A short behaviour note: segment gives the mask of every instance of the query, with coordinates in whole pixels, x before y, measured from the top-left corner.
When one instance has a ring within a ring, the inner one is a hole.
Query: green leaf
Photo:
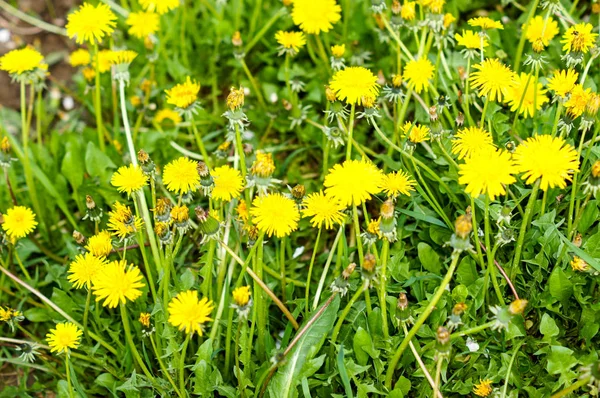
[[[548,356],[548,362],[546,368],[549,373],[553,374],[557,374],[562,373],[567,371],[578,363],[577,359],[573,356],[573,352],[571,349],[561,346],[551,346],[551,352]]]
[[[366,365],[369,359],[369,357],[374,358],[378,357],[379,353],[375,348],[371,337],[370,333],[361,327],[359,327],[354,336],[353,341],[353,347],[354,351],[358,364],[362,365]]]
[[[77,190],[83,182],[84,174],[84,165],[80,153],[80,148],[72,142],[68,142],[66,146],[66,152],[62,160],[61,171],[70,183],[74,190]]]
[[[423,242],[419,242],[417,247],[418,251],[418,256],[421,263],[426,270],[435,274],[440,274],[441,270],[441,262],[439,256],[428,244]]]
[[[405,214],[418,220],[433,224],[447,229],[448,228],[446,224],[438,219],[434,217],[428,216],[422,213],[415,212],[410,210],[400,208],[396,210],[401,213]]]
[[[546,337],[553,337],[558,336],[559,332],[560,331],[553,318],[546,313],[544,313],[540,325],[540,332]]]
[[[116,166],[109,157],[96,147],[94,143],[88,142],[85,155],[85,164],[87,172],[92,176],[97,176],[104,180],[110,168],[115,170]]]
[[[180,277],[181,285],[181,289],[185,291],[191,289],[194,285],[196,281],[196,278],[194,274],[190,268],[187,268],[182,274]]]
[[[350,384],[350,380],[344,363],[344,348],[343,343],[340,347],[337,357],[337,363],[338,369],[347,397],[353,398],[353,392]]]
[[[555,267],[553,271],[548,280],[549,284],[549,290],[551,295],[559,301],[564,302],[568,300],[571,296],[573,292],[573,284],[569,280],[567,276],[563,270],[559,267]]]
[[[25,311],[24,315],[29,321],[34,322],[44,322],[48,321],[52,319],[50,315],[46,309],[42,308],[32,308]]]
[[[311,359],[315,357],[333,327],[336,317],[340,302],[339,297],[336,297],[322,314],[299,339],[295,346],[288,355],[284,365],[280,367],[269,385],[269,392],[272,397],[283,398],[298,397],[297,385],[302,381],[300,376],[303,372],[303,369]]]

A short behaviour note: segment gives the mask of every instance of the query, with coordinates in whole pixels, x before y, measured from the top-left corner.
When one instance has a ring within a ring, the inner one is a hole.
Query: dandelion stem
[[[484,324],[476,326],[477,327],[470,328],[463,331],[454,333],[450,335],[450,339],[453,340],[462,337],[480,332],[487,329],[491,327],[495,324],[495,321],[491,321]]]
[[[506,375],[504,386],[503,386],[501,398],[505,398],[506,396],[507,391],[512,367],[517,356],[519,350],[523,343],[523,341],[520,341],[515,347],[509,363]]]
[[[177,389],[175,382],[168,371],[162,359],[161,355],[160,355],[152,334],[150,334],[149,339],[150,337],[151,344],[153,348],[156,358],[163,373],[168,380],[172,386],[175,392],[179,397],[183,398],[183,396],[181,392]]]
[[[514,63],[514,69],[517,74],[519,73],[521,64],[521,59],[527,35],[523,33],[523,32],[527,32],[530,23],[534,15],[539,3],[539,0],[535,0],[531,3],[531,7],[528,14],[527,19],[523,26],[522,32],[518,45]]]
[[[335,238],[331,248],[317,288],[317,291],[313,300],[313,304],[312,306],[313,310],[317,308],[320,298],[321,293],[323,289],[329,268],[339,243],[344,230],[344,225],[341,225]]]
[[[381,265],[379,287],[379,293],[380,307],[382,323],[382,329],[384,338],[387,346],[389,338],[389,334],[387,314],[387,303],[386,299],[387,285],[387,264],[389,260],[389,240],[384,237],[381,255]]]
[[[68,389],[69,396],[70,398],[74,398],[74,395],[71,381],[70,362],[68,352],[65,356],[65,360],[66,374]]]
[[[90,340],[87,323],[88,324],[89,309],[91,300],[91,286],[88,286],[84,312],[83,319],[83,325],[84,333],[89,344],[89,338]]]
[[[434,380],[429,372],[417,350],[411,340],[409,346],[420,367],[433,390],[435,395],[439,398],[443,398],[442,394],[438,390]],[[405,335],[408,333],[408,330],[405,323],[402,323],[402,325]]]
[[[210,169],[211,166],[211,161],[209,156],[204,145],[202,137],[198,130],[196,125],[191,114],[188,114],[187,118],[190,125],[191,130],[202,155],[203,161],[207,164]]]
[[[240,59],[240,63],[247,77],[250,82],[259,102],[260,106],[265,110],[267,109],[265,101],[262,93],[255,78],[253,76],[246,63],[244,59]]]
[[[485,118],[488,107],[490,101],[489,96],[486,96],[486,98],[482,112],[481,117],[480,123],[480,127],[481,129],[485,129]],[[518,112],[517,113],[515,116],[515,121],[517,117]]]
[[[471,203],[471,213],[473,229],[473,236],[477,251],[477,256],[481,267],[484,268],[484,264],[483,254],[480,246],[479,235],[479,228],[477,223],[475,202],[473,197],[469,195]]]
[[[309,306],[310,287],[311,283],[311,279],[314,263],[320,240],[322,231],[322,227],[319,227],[312,254],[311,259],[309,266],[308,273],[306,281],[305,298],[305,305],[306,317],[310,313]]]
[[[185,386],[185,361],[187,350],[188,345],[190,340],[191,333],[186,335],[185,341],[184,341],[182,350],[180,354],[179,369],[179,388],[181,392],[186,391]]]
[[[120,308],[121,316],[123,323],[123,327],[127,343],[128,344],[133,356],[145,375],[154,383],[155,381],[153,377],[144,363],[133,341],[128,317],[126,309],[125,304],[121,303],[119,304]]]
[[[348,140],[346,146],[346,160],[350,160],[351,158],[352,147],[353,135],[354,122],[355,112],[355,104],[351,104],[351,110],[348,125],[346,131],[347,129],[348,135]]]
[[[567,231],[572,231],[575,197],[576,199],[578,188],[578,179],[581,169],[574,171],[573,175],[573,179],[571,192],[569,205],[568,216],[567,218],[568,222]],[[587,130],[584,130],[581,135],[581,137],[577,153],[578,154],[577,159],[580,159]]]
[[[537,199],[537,194],[539,189],[540,183],[539,178],[535,183],[530,194],[529,200],[525,212],[525,214],[522,220],[519,235],[515,249],[515,253],[513,259],[513,263],[511,271],[510,278],[513,279],[516,275],[517,269],[519,268],[520,264],[521,255],[524,242],[525,235],[532,216],[534,205]]]
[[[396,368],[401,358],[409,343],[433,311],[435,306],[441,298],[450,282],[456,268],[460,256],[458,252],[454,251],[452,255],[452,260],[447,272],[436,292],[413,326],[403,340],[388,365],[385,382],[385,386],[389,389],[391,389],[393,376]]]
[[[487,274],[491,277],[493,286],[497,296],[499,302],[503,305],[505,304],[500,288],[497,281],[495,269],[494,259],[497,248],[497,244],[490,251],[491,245],[491,232],[489,216],[489,203],[490,199],[488,194],[486,194],[485,204],[484,225],[485,242],[487,250],[486,252],[488,260],[487,270]],[[487,278],[485,283],[487,285]]]
[[[592,376],[588,376],[583,379],[580,380],[569,387],[562,390],[555,394],[550,397],[552,398],[559,398],[567,396],[571,393],[586,385],[590,382]]]
[[[335,346],[336,341],[342,326],[350,310],[354,304],[363,293],[364,291],[368,290],[369,280],[365,279],[362,284],[355,293],[349,301],[344,309],[340,315],[336,323],[332,332],[331,339],[331,350],[333,350]]]
[[[100,68],[99,53],[98,44],[94,41],[94,53],[96,70],[95,77],[95,92],[94,103],[98,138],[99,146],[102,152],[106,152],[104,137],[103,129],[102,112],[101,104],[100,79]]]

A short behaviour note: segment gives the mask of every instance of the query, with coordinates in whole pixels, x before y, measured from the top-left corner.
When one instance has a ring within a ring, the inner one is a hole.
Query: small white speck
[[[0,43],[5,43],[9,42],[11,38],[11,34],[9,30],[7,29],[0,29]]]
[[[73,98],[69,96],[67,96],[63,98],[62,104],[65,110],[69,111],[73,109],[75,104]]]
[[[293,254],[293,257],[294,259],[298,257],[303,254],[305,249],[304,246],[301,246],[296,248]]]
[[[244,90],[244,94],[245,96],[249,96],[251,93],[250,89],[246,87],[244,87],[243,90]]]
[[[270,102],[272,103],[276,103],[278,101],[278,97],[276,93],[272,93],[269,98]]]
[[[468,337],[466,343],[466,345],[470,352],[474,352],[478,351],[480,347],[476,340],[470,337]]]

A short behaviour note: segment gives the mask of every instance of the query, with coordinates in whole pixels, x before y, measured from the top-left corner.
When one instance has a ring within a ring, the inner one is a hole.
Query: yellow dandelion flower
[[[467,21],[470,26],[479,27],[485,30],[488,29],[498,29],[502,30],[503,29],[503,25],[498,21],[493,20],[488,17],[479,17],[475,18],[472,18]]]
[[[95,78],[96,72],[93,68],[89,67],[86,67],[82,69],[82,74],[84,77],[88,82],[93,80]]]
[[[425,126],[410,122],[406,122],[402,128],[403,133],[408,139],[411,143],[416,144],[429,140],[429,136],[430,130],[427,126]]]
[[[145,328],[149,328],[150,326],[150,322],[151,314],[146,312],[141,312],[138,320]]]
[[[106,257],[111,253],[112,249],[112,239],[111,235],[109,231],[104,230],[93,236],[89,238],[85,247],[91,254],[97,257]]]
[[[70,65],[74,67],[81,66],[85,66],[90,64],[91,60],[91,56],[88,50],[81,48],[80,48],[71,53],[69,57],[69,61]]]
[[[560,188],[565,188],[566,181],[570,181],[574,172],[579,170],[579,162],[578,155],[575,149],[561,138],[548,135],[537,135],[527,139],[517,147],[513,155],[514,161],[518,168],[518,172],[522,172],[527,184],[533,184],[536,180],[541,179],[540,188],[545,191],[556,186]]]
[[[160,18],[158,13],[141,11],[139,12],[131,12],[126,20],[126,24],[129,25],[128,33],[133,36],[138,38],[143,39],[152,34],[156,33],[160,27]]]
[[[104,36],[110,36],[114,30],[116,25],[116,17],[108,5],[101,3],[96,6],[89,3],[85,3],[75,11],[67,16],[68,22],[66,26],[67,34],[70,38],[75,38],[76,42],[80,44],[87,42],[91,44],[101,42]]]
[[[199,300],[197,291],[191,290],[180,293],[170,301],[168,306],[169,318],[169,323],[188,334],[197,332],[200,337],[203,333],[203,325],[211,320],[210,315],[214,308],[213,302],[204,297]]]
[[[248,221],[249,217],[249,214],[247,204],[245,200],[241,199],[236,207],[236,212],[240,220],[242,220],[244,223]]]
[[[140,231],[143,225],[141,218],[134,216],[129,207],[117,202],[113,206],[113,210],[108,213],[109,217],[107,225],[109,231],[112,231],[112,234],[123,240],[130,237],[137,232]]]
[[[272,176],[276,168],[274,163],[273,158],[271,153],[266,153],[260,150],[256,152],[256,158],[251,167],[251,173],[260,177],[266,178]]]
[[[504,97],[515,80],[515,73],[509,68],[503,64],[497,59],[487,59],[483,62],[474,66],[475,71],[470,78],[474,88],[478,88],[480,97],[488,97],[492,101],[497,101],[501,102]]]
[[[165,108],[158,111],[154,117],[154,121],[159,124],[161,124],[166,121],[170,121],[173,125],[177,125],[181,123],[182,119],[178,112],[174,111],[175,110]]]
[[[347,103],[353,105],[355,104],[362,105],[365,98],[373,98],[377,96],[379,91],[379,86],[377,83],[377,77],[369,70],[363,67],[352,66],[336,72],[333,77],[329,86],[335,93],[338,99],[343,100]]]
[[[171,162],[164,168],[163,177],[163,182],[169,191],[184,194],[195,191],[200,183],[200,178],[197,169],[198,162],[185,157],[181,157]]]
[[[233,290],[232,295],[233,299],[235,303],[238,307],[244,307],[249,303],[251,295],[250,288],[249,286],[241,286]]]
[[[138,54],[134,51],[130,50],[119,50],[117,51],[113,51],[110,60],[111,65],[121,65],[125,64],[129,65],[136,58]]]
[[[297,205],[293,200],[286,197],[279,193],[275,193],[257,197],[253,201],[250,213],[252,215],[254,224],[262,231],[270,237],[274,235],[280,238],[288,235],[297,229],[298,223],[300,216]]]
[[[331,46],[331,52],[334,57],[339,58],[343,57],[345,53],[346,49],[344,44],[340,44],[342,45],[335,45]]]
[[[493,389],[490,384],[494,383],[490,379],[486,379],[475,385],[473,389],[473,393],[478,396],[481,397],[487,397],[492,393]]]
[[[20,75],[26,72],[31,72],[39,68],[40,69],[47,70],[47,64],[44,63],[43,55],[29,45],[21,49],[13,50],[0,57],[0,69],[12,74]]]
[[[23,206],[15,206],[8,209],[3,216],[4,220],[2,224],[2,228],[6,233],[13,243],[18,239],[23,238],[32,232],[38,224],[35,220],[35,215],[30,208]]]
[[[140,289],[144,287],[143,278],[138,267],[133,265],[128,265],[126,261],[122,260],[120,261],[114,261],[110,262],[100,269],[92,282],[92,289],[97,301],[105,300],[102,304],[104,307],[113,308],[117,307],[120,303],[125,304],[129,301],[133,301],[140,297],[142,293]]]
[[[304,209],[302,211],[303,217],[312,217],[310,221],[313,227],[320,228],[324,225],[326,229],[331,229],[337,224],[341,224],[344,220],[344,216],[343,211],[345,207],[336,199],[324,194],[322,191],[316,193],[312,193],[306,196],[303,200]]]
[[[430,2],[429,0],[427,7],[432,13],[439,14],[441,13],[445,4],[445,0],[431,0]]]
[[[561,97],[564,97],[574,89],[579,75],[576,71],[572,69],[566,70],[555,70],[552,77],[548,81],[548,88],[556,93],[555,94]]]
[[[46,335],[46,339],[51,350],[51,352],[61,353],[62,352],[68,354],[70,349],[75,349],[79,346],[81,337],[83,333],[76,325],[70,322],[63,323],[60,323]]]
[[[559,32],[558,25],[556,21],[549,17],[546,21],[542,16],[535,16],[529,23],[525,32],[526,37],[529,42],[533,44],[539,41],[544,45],[542,46],[548,46],[550,42]],[[525,30],[525,24],[521,27]]]
[[[584,89],[582,85],[576,84],[572,90],[568,101],[564,104],[568,114],[575,118],[581,116],[585,110],[588,104],[593,98],[593,94],[590,88]]]
[[[510,153],[506,151],[496,149],[490,146],[487,146],[475,151],[466,159],[464,164],[459,165],[459,183],[466,185],[465,191],[473,197],[477,197],[482,194],[487,194],[492,201],[498,196],[505,194],[505,186],[514,183],[516,180],[514,174],[519,171],[513,162]]]
[[[490,133],[478,127],[468,127],[460,130],[454,137],[452,141],[452,153],[457,155],[459,160],[468,157],[473,153],[485,147],[494,147],[493,139]]]
[[[298,32],[290,31],[288,32],[279,30],[275,35],[275,38],[279,45],[285,49],[290,49],[297,53],[306,43],[306,39],[303,32]]]
[[[586,261],[585,261],[579,257],[575,256],[574,256],[570,264],[574,272],[575,271],[584,272],[588,270],[589,266]]]
[[[433,64],[426,58],[423,59],[411,60],[405,65],[403,76],[407,83],[409,88],[414,90],[417,93],[421,93],[423,89],[429,86],[429,80],[433,77],[435,69]]]
[[[533,76],[531,74],[521,73],[513,82],[513,83],[508,89],[505,94],[505,102],[511,106],[511,111],[517,111],[526,118],[533,117],[534,111],[540,110],[543,104],[549,101],[546,95],[547,92],[540,83],[537,83],[537,90]]]
[[[329,196],[340,201],[343,206],[360,205],[382,190],[383,174],[374,164],[367,160],[363,159],[361,160],[347,160],[343,163],[334,165],[329,171],[324,180],[325,193]]]
[[[465,47],[469,49],[480,49],[483,45],[483,48],[487,47],[489,44],[486,37],[483,38],[477,33],[471,30],[463,30],[461,36],[457,33],[455,34],[455,38],[458,44]]]
[[[212,170],[211,174],[214,180],[214,185],[211,196],[214,199],[225,201],[229,201],[232,199],[239,197],[244,187],[244,180],[239,170],[233,168],[227,165],[223,165]]]
[[[341,7],[337,4],[335,0],[294,0],[291,14],[294,24],[300,27],[305,33],[312,34],[318,34],[321,32],[327,32],[333,28],[333,24],[337,23],[341,18]]]
[[[593,27],[590,23],[579,23],[569,28],[565,33],[561,41],[564,45],[562,50],[568,53],[575,52],[587,53],[590,48],[594,46],[598,34],[592,33]]]
[[[456,17],[453,14],[447,13],[444,15],[443,24],[444,29],[448,29],[448,28],[452,23],[456,21]]]
[[[383,192],[387,194],[391,198],[395,198],[400,195],[410,196],[411,191],[414,191],[415,182],[404,170],[397,171],[386,174],[383,178],[382,184],[382,188]]]
[[[405,1],[402,6],[400,14],[401,18],[405,20],[410,21],[414,20],[416,16],[416,2],[414,1]]]
[[[68,272],[68,279],[77,290],[85,286],[90,289],[93,280],[98,273],[106,264],[105,260],[103,258],[97,257],[90,253],[86,253],[83,255],[78,255],[70,265]]]
[[[128,166],[122,166],[114,173],[111,179],[111,184],[116,187],[118,191],[122,193],[125,192],[129,195],[142,189],[148,183],[148,176],[146,176],[140,166],[136,166],[132,164]]]
[[[185,82],[185,83],[178,84],[170,89],[164,90],[167,95],[167,103],[175,106],[179,108],[184,109],[195,103],[200,89],[200,84],[195,81],[192,81],[188,75]]]
[[[156,12],[161,15],[162,15],[174,9],[179,7],[180,3],[180,0],[139,0],[139,4],[146,10],[152,12]]]
[[[114,52],[111,50],[100,50],[98,54],[98,68],[99,73],[104,73],[111,70],[112,62]],[[93,61],[95,67],[95,60],[94,62]]]

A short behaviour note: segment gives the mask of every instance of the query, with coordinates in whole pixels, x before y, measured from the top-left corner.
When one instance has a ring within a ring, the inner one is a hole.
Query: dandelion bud
[[[232,36],[232,40],[231,38],[232,43],[235,47],[239,47],[243,45],[243,41],[241,35],[242,34],[238,31],[236,31]]]
[[[380,30],[384,30],[385,28],[385,24],[381,15],[382,14],[375,14],[374,17],[375,21],[377,25]]]
[[[92,210],[96,208],[96,204],[92,197],[90,195],[86,195],[86,206],[88,210]]]
[[[299,184],[295,186],[292,189],[291,193],[294,198],[295,199],[301,201],[304,197],[306,193],[306,189],[305,189],[304,185]]]
[[[455,231],[456,235],[462,239],[467,238],[472,230],[472,219],[471,215],[461,215],[456,219],[455,224]]]
[[[364,256],[364,259],[362,265],[362,270],[366,272],[368,274],[373,274],[375,271],[376,264],[376,260],[374,255],[370,253],[369,253]]]
[[[464,303],[457,303],[453,308],[452,312],[453,314],[458,316],[462,315],[467,308],[468,308],[466,304]]]
[[[586,111],[589,115],[589,116],[594,117],[598,111],[600,107],[600,94],[592,94],[592,95],[589,101],[587,102]]]
[[[283,5],[287,7],[291,6],[293,2],[293,0],[282,0]]]
[[[449,343],[450,339],[450,334],[447,328],[440,326],[437,330],[436,334],[436,338],[439,344],[441,345],[445,345]]]
[[[573,239],[573,244],[577,247],[581,247],[582,243],[582,237],[581,233],[577,233]]]
[[[183,205],[177,205],[172,208],[170,214],[175,226],[181,233],[185,233],[190,227],[189,218],[189,210],[187,206]]]
[[[416,16],[415,1],[405,1],[401,8],[401,10],[400,14],[401,18],[405,20],[410,21],[414,20],[415,16]]]
[[[256,154],[256,159],[253,163],[251,169],[252,174],[263,178],[267,178],[271,176],[275,171],[275,167],[271,153],[265,153],[259,150]]]
[[[147,164],[150,160],[148,153],[142,149],[138,151],[137,155],[137,159],[139,163],[143,165]]]
[[[456,124],[457,127],[461,127],[464,123],[464,114],[461,112],[459,112],[455,120]]]
[[[346,267],[342,273],[342,277],[346,280],[348,280],[354,271],[356,267],[356,263],[352,262],[354,263],[351,263]]]
[[[282,99],[282,104],[285,110],[287,111],[291,111],[293,106],[290,102],[285,99]]]
[[[208,166],[203,161],[199,161],[196,167],[198,174],[201,178],[205,178],[210,176],[210,174]]]
[[[208,217],[208,213],[201,207],[199,206],[195,208],[195,214],[198,220],[202,223],[206,221]]]
[[[373,108],[375,104],[375,97],[371,96],[363,96],[362,99],[362,103],[365,108]]]
[[[216,239],[219,237],[220,223],[212,214],[208,213],[200,207],[195,207],[195,213],[198,219],[199,223],[198,229],[204,234],[204,239]]]
[[[0,144],[0,150],[6,154],[10,153],[11,149],[11,146],[9,141],[7,137],[5,135],[2,140]]]
[[[580,257],[574,256],[570,264],[574,272],[575,271],[584,272],[588,270],[589,269],[589,265],[582,259]]]
[[[400,14],[402,6],[398,0],[393,0],[391,8],[392,13],[395,15],[396,15]]]
[[[155,233],[158,237],[161,244],[164,245],[171,243],[172,239],[172,235],[171,230],[168,224],[160,221],[155,224],[154,231]]]
[[[336,95],[334,91],[328,86],[326,86],[325,91],[326,97],[329,102],[335,102],[336,100]]]
[[[259,232],[258,228],[255,226],[251,225],[245,227],[245,231],[248,238],[249,243],[253,243],[257,240]]]
[[[437,106],[434,105],[429,108],[429,114],[431,121],[437,121],[438,119],[438,117]]]
[[[397,304],[396,317],[400,322],[405,323],[410,323],[412,320],[411,311],[409,305],[408,299],[405,293],[400,293],[397,299]]]
[[[231,86],[230,92],[226,100],[227,107],[232,111],[233,111],[243,106],[245,97],[244,91],[241,86],[238,90]]]
[[[95,69],[94,69],[90,67],[86,67],[82,69],[82,73],[86,81],[90,82],[94,79],[96,74]]]
[[[173,205],[170,199],[166,198],[158,198],[154,211],[156,219],[159,221],[167,223],[170,221],[170,213]]]
[[[78,245],[83,245],[85,242],[85,236],[80,232],[76,230],[74,230],[72,235],[73,237],[73,238]]]
[[[466,69],[464,67],[460,66],[457,69],[458,75],[460,80],[463,81],[467,79],[468,77],[466,73]]]
[[[388,199],[382,204],[381,208],[380,213],[383,219],[389,219],[393,217],[394,217],[394,205],[392,200]]]
[[[382,235],[380,229],[380,219],[372,219],[369,223],[366,231],[361,234],[365,244],[370,245],[374,243],[379,239],[380,239]]]
[[[402,311],[406,310],[408,307],[409,303],[407,297],[405,293],[400,293],[397,300],[397,308]]]
[[[250,155],[253,151],[254,149],[252,145],[253,144],[248,143],[244,143],[242,147],[243,147],[243,150],[246,155]]]
[[[402,86],[403,79],[401,74],[394,74],[392,77],[392,85],[396,88],[398,88]]]
[[[600,3],[595,3],[593,4],[592,5],[592,9],[591,7],[592,13],[596,14],[600,14]]]
[[[509,312],[513,315],[521,315],[525,309],[528,303],[528,301],[523,299],[518,299],[514,301],[509,305]]]

